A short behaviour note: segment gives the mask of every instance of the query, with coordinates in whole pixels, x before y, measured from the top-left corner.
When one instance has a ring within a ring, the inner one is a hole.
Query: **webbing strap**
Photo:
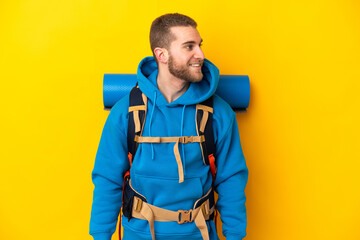
[[[201,210],[201,213],[196,216],[195,220],[195,224],[199,229],[201,233],[203,239],[205,240],[209,240],[209,236],[207,227],[204,216]]]
[[[198,227],[201,233],[203,240],[209,240],[208,230],[207,228],[206,221],[214,211],[214,205],[211,209],[209,207],[209,200],[205,201],[202,205],[194,209],[187,211],[181,210],[177,211],[173,211],[161,208],[155,206],[142,201],[141,199],[135,196],[132,211],[132,217],[147,220],[149,223],[150,230],[153,240],[155,239],[154,221],[161,221],[165,222],[170,221],[175,221],[181,224],[194,221],[196,226]],[[203,209],[210,209],[208,212],[205,212]]]
[[[143,93],[142,95],[142,99],[145,104],[144,105],[130,106],[129,109],[129,113],[132,112],[133,112],[133,116],[135,128],[135,133],[139,133],[141,131],[142,133],[142,131],[144,124],[141,127],[141,122],[145,123],[144,119],[146,115],[147,107],[147,98]],[[140,121],[139,111],[144,111],[145,113],[146,114],[142,115],[143,119]],[[141,133],[139,134],[141,135]]]
[[[134,197],[134,203],[133,207],[137,208],[135,210],[135,212],[133,208],[132,212],[132,216],[138,218],[144,219],[148,221],[149,223],[150,230],[152,237],[153,240],[155,240],[155,236],[154,223],[155,219],[154,214],[150,206],[150,205],[145,202],[141,202],[143,201],[139,198],[137,197]],[[139,210],[139,206],[141,207]],[[138,213],[139,215],[135,214]]]
[[[176,142],[184,144],[198,142],[200,143],[205,141],[205,137],[203,135],[199,136],[192,136],[172,137],[148,137],[138,136],[136,135],[134,141],[140,143],[167,143]]]
[[[197,104],[197,109],[205,111],[212,113],[213,113],[213,108],[202,104]]]
[[[141,125],[139,115],[139,111],[137,110],[135,111],[133,111],[133,116],[135,128],[135,133],[136,133],[140,132],[141,128]]]
[[[173,149],[175,157],[178,167],[179,183],[182,183],[184,180],[184,173],[183,166],[181,158],[179,151],[178,143],[180,142],[176,142],[174,146],[174,151]]]
[[[130,112],[142,110],[142,111],[146,111],[146,106],[144,105],[139,105],[137,106],[130,106],[128,111]]]
[[[200,132],[204,132],[206,124],[208,119],[209,113],[208,111],[204,111],[203,114],[203,115],[200,125]]]
[[[200,143],[205,141],[205,139],[203,135],[199,136],[192,136],[172,137],[146,137],[135,135],[135,142],[142,143],[170,143],[175,142],[174,149],[173,147],[174,154],[177,164],[178,167],[179,183],[182,183],[184,180],[184,173],[183,166],[179,150],[178,144],[180,143],[184,144],[198,142]]]

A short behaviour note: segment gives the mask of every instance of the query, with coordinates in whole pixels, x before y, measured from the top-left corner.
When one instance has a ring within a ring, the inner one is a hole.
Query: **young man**
[[[227,103],[214,94],[219,80],[219,72],[215,65],[206,59],[201,48],[202,40],[196,28],[197,24],[192,18],[179,14],[166,14],[154,20],[150,32],[150,42],[154,57],[144,58],[139,65],[137,75],[139,88],[144,95],[145,106],[147,113],[140,137],[136,138],[138,145],[136,155],[130,157],[132,164],[130,168],[128,157],[128,145],[127,140],[129,116],[136,113],[129,110],[129,95],[120,100],[112,109],[105,124],[99,146],[92,175],[95,186],[89,233],[97,240],[110,240],[116,228],[117,218],[124,199],[123,220],[124,239],[160,239],[214,240],[218,238],[214,221],[213,188],[219,195],[216,206],[220,213],[223,224],[223,233],[228,240],[245,238],[246,232],[245,188],[248,172],[241,148],[235,114]],[[204,155],[202,142],[207,140],[199,134],[199,128],[206,128],[197,124],[195,117],[201,106],[205,116],[212,114],[212,130],[214,137],[217,172],[214,181],[207,161]],[[213,108],[199,105],[213,96]],[[126,180],[124,197],[122,194],[124,183],[124,174],[130,169],[130,180]]]

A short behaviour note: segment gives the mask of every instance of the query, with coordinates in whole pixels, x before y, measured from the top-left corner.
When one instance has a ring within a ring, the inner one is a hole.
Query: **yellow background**
[[[148,38],[151,21],[163,13],[178,12],[192,16],[198,23],[198,28],[203,39],[205,56],[217,65],[223,74],[248,74],[251,82],[251,98],[248,113],[237,115],[243,149],[250,172],[247,189],[248,231],[247,240],[360,239],[360,162],[359,118],[360,62],[360,2],[355,0],[251,1],[167,1],[163,0],[145,1],[91,1],[1,0],[0,5],[0,67],[1,91],[0,240],[29,239],[66,239],[70,240],[91,239],[88,233],[92,195],[91,173],[101,132],[108,113],[102,109],[102,79],[104,73],[135,73],[140,59],[151,54]]]

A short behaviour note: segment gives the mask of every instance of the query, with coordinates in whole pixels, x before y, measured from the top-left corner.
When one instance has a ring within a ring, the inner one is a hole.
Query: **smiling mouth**
[[[189,64],[189,66],[196,67],[200,67],[204,64],[200,63],[195,63],[193,64]]]
[[[203,62],[199,62],[201,63],[192,63],[188,65],[195,70],[197,72],[201,72],[201,69],[203,65]]]

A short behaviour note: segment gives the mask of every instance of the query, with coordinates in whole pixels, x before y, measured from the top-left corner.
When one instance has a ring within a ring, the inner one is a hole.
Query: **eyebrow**
[[[196,42],[194,41],[188,41],[183,43],[182,44],[182,45],[189,44],[196,44]],[[200,44],[203,42],[203,39],[201,39]]]

